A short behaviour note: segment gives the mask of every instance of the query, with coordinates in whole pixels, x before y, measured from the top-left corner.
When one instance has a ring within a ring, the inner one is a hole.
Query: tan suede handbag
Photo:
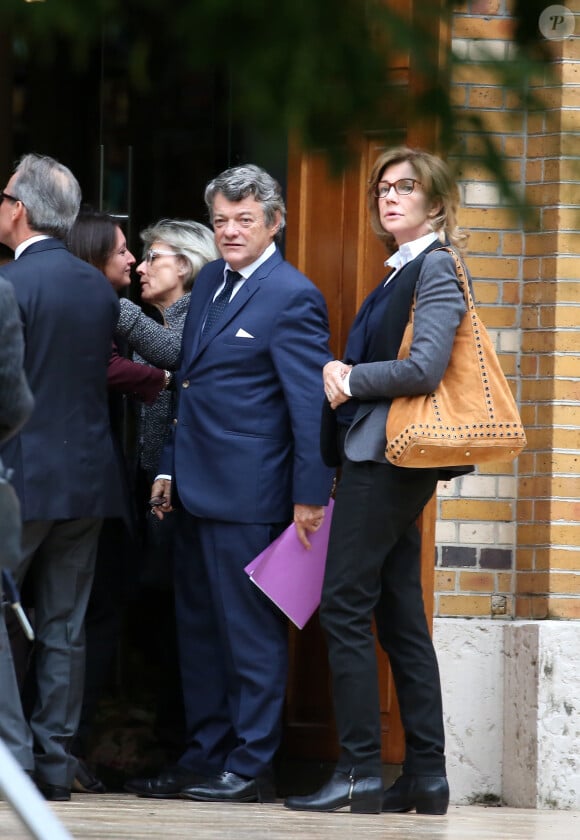
[[[392,464],[403,467],[451,467],[510,461],[516,458],[526,445],[526,436],[517,407],[486,329],[479,319],[461,261],[451,248],[445,248],[455,259],[458,279],[465,296],[467,311],[457,329],[448,366],[439,385],[432,394],[396,397],[392,400],[387,419],[385,456]],[[413,335],[414,301],[398,354],[399,359],[408,358]]]

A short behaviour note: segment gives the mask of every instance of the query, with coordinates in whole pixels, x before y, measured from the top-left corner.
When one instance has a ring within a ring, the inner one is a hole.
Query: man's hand
[[[294,521],[298,538],[305,548],[310,549],[311,545],[306,534],[316,532],[320,527],[324,519],[325,509],[323,506],[318,506],[294,504]]]
[[[323,369],[323,378],[325,395],[329,402],[332,409],[336,409],[341,404],[351,398],[344,392],[343,381],[345,377],[352,369],[352,365],[347,365],[342,362],[337,360],[333,360],[325,365]]]
[[[162,478],[155,480],[152,486],[149,503],[151,507],[151,511],[158,519],[162,520],[165,514],[171,512],[173,509],[171,505],[171,480]]]

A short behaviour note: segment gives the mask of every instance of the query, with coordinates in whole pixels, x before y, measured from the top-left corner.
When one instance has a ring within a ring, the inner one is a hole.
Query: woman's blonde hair
[[[385,151],[375,162],[369,179],[367,195],[372,229],[385,244],[387,249],[394,252],[397,248],[394,237],[381,226],[376,189],[385,169],[395,164],[409,161],[433,209],[439,205],[439,210],[430,220],[431,227],[443,243],[446,239],[461,253],[465,251],[468,235],[459,229],[457,223],[457,212],[459,205],[459,192],[455,181],[448,166],[441,158],[422,150],[401,146]]]

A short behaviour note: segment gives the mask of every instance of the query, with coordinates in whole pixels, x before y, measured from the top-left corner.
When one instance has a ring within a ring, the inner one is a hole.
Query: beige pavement
[[[52,803],[51,808],[76,840],[235,840],[369,840],[473,840],[580,840],[580,811],[535,811],[500,807],[452,806],[445,817],[429,817],[412,814],[367,816],[341,812],[333,814],[311,814],[287,811],[280,803],[272,805],[217,805],[165,800],[156,801],[119,794],[96,796],[75,794],[70,803]],[[5,840],[26,840],[29,835],[6,802],[0,802],[0,839]]]

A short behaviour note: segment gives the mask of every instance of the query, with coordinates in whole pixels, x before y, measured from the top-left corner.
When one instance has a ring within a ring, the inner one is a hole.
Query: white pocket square
[[[240,337],[253,339],[255,337],[254,336],[242,328],[241,329],[240,327],[236,333],[235,337]]]

